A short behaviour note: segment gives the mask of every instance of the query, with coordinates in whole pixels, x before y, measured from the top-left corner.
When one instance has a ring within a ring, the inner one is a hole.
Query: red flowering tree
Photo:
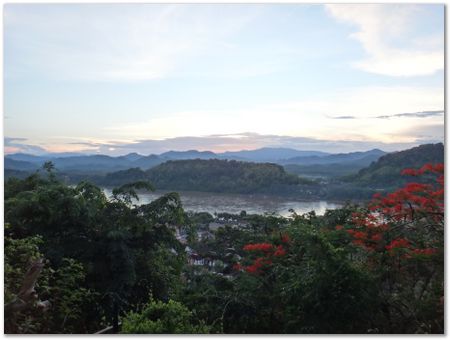
[[[352,242],[370,252],[386,252],[390,254],[403,253],[404,258],[410,258],[415,255],[430,255],[438,253],[438,249],[443,249],[444,211],[444,164],[427,164],[419,169],[405,169],[402,174],[411,176],[434,177],[434,181],[430,183],[412,182],[392,193],[385,195],[375,194],[368,206],[368,212],[355,212],[352,216],[352,224],[346,228],[341,225],[336,226],[336,230],[345,230],[352,238]]]
[[[242,249],[244,253],[241,263],[235,264],[236,280],[239,309],[243,309],[258,322],[251,325],[257,329],[281,330],[286,333],[439,333],[443,332],[443,280],[444,180],[442,164],[428,164],[419,169],[409,169],[402,172],[406,176],[410,176],[414,181],[391,193],[375,196],[366,207],[347,206],[322,217],[312,214],[294,215],[284,235],[274,236],[263,242],[246,244]],[[241,315],[232,322],[245,322]],[[330,232],[330,223],[336,228]]]
[[[277,240],[278,245],[270,243],[260,243],[248,244],[243,247],[243,250],[249,253],[250,264],[246,266],[242,266],[239,262],[234,265],[234,270],[243,270],[249,273],[254,274],[261,274],[264,269],[269,269],[275,259],[283,257],[287,254],[286,248],[289,244],[290,240],[289,236],[285,234],[280,237],[280,240]]]
[[[386,302],[386,317],[391,319],[393,315],[400,314],[404,319],[408,317],[417,321],[425,317],[426,310],[439,308],[443,298],[443,278],[444,232],[444,164],[426,164],[419,169],[405,169],[401,173],[416,180],[387,195],[375,194],[366,211],[352,213],[351,223],[344,225],[338,225],[334,228],[340,233],[347,233],[350,237],[351,242],[359,251],[358,259],[366,264],[368,268],[378,275],[380,286],[380,293],[385,295]],[[421,326],[424,332],[431,332],[435,326],[424,321]]]

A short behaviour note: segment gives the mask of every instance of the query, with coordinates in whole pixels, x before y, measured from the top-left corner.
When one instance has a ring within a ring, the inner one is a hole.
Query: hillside
[[[444,146],[441,142],[437,144],[426,144],[406,150],[387,154],[381,157],[375,162],[369,166],[360,170],[357,174],[348,176],[344,180],[359,186],[364,186],[375,189],[380,188],[389,188],[398,187],[406,183],[409,179],[401,175],[401,171],[406,168],[419,168],[427,163],[444,163]]]
[[[304,151],[287,148],[272,148],[266,147],[261,149],[251,150],[245,150],[234,152],[226,152],[218,154],[218,158],[224,159],[228,159],[245,160],[259,162],[271,162],[281,164],[285,159],[289,159],[297,157],[322,157],[330,154],[318,151]]]
[[[195,160],[185,160],[169,161],[145,171],[136,168],[110,173],[102,179],[100,184],[110,186],[117,186],[129,182],[143,180],[148,180],[158,189],[213,192],[283,194],[295,191],[300,193],[304,187],[315,186],[313,182],[288,173],[279,165],[268,163],[254,163],[229,160],[220,160],[216,159],[206,160],[197,159]]]
[[[296,161],[301,164],[294,164],[290,163],[283,166],[287,172],[308,177],[321,177],[325,178],[340,177],[356,173],[363,168],[367,167],[373,162],[377,161],[381,156],[387,154],[380,150],[372,150],[367,152],[361,152],[345,154],[339,154],[316,158],[311,157],[305,158],[297,158]]]
[[[384,151],[377,149],[367,151],[363,152],[355,152],[334,154],[322,155],[315,155],[295,157],[283,160],[281,164],[313,165],[334,164],[344,164],[356,162],[362,162],[367,165],[374,161],[378,160],[382,156],[386,154]]]

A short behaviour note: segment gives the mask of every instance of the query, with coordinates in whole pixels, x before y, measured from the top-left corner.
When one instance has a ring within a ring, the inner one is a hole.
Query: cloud
[[[402,113],[390,115],[382,115],[374,117],[374,118],[383,119],[387,119],[397,117],[409,117],[424,118],[437,116],[441,116],[445,112],[442,110],[437,110],[435,111],[425,111],[410,113]]]
[[[397,133],[400,135],[410,137],[415,139],[419,143],[430,143],[443,142],[445,137],[445,127],[443,123],[439,124],[429,124],[425,125],[423,124],[407,127]]]
[[[357,117],[353,116],[343,115],[345,116],[340,116],[330,117],[328,118],[335,119],[340,119],[344,120],[351,119],[357,119]]]
[[[27,140],[26,138],[14,137],[5,137],[4,140],[5,145],[9,146],[10,145],[12,144],[10,143],[18,142],[22,142]]]
[[[130,143],[84,143],[97,148],[96,153],[115,155],[121,155],[133,152],[137,152],[144,155],[153,154],[159,154],[170,150],[179,151],[184,151],[194,149],[201,151],[209,151],[220,152],[229,151],[250,150],[265,147],[284,147],[302,150],[317,150],[335,153],[344,152],[361,151],[375,148],[379,148],[386,151],[393,151],[405,149],[418,145],[420,141],[407,142],[403,143],[386,143],[361,139],[359,140],[337,140],[303,137],[287,136],[267,134],[261,134],[249,132],[221,135],[211,135],[198,137],[192,136],[169,138],[158,140],[153,139],[137,140]]]
[[[401,131],[393,137],[398,140],[399,135],[404,137],[409,141],[403,142],[384,142],[369,140],[363,136],[358,139],[334,139],[316,138],[269,134],[260,134],[252,132],[245,132],[233,134],[197,136],[188,136],[160,139],[142,139],[129,142],[113,141],[84,141],[68,143],[80,148],[71,150],[63,145],[53,145],[52,149],[26,144],[7,143],[12,146],[20,147],[19,151],[7,152],[24,152],[34,154],[40,154],[54,152],[75,151],[86,154],[105,154],[115,156],[123,155],[134,152],[145,155],[158,154],[169,151],[184,151],[188,150],[211,151],[218,153],[228,151],[252,150],[264,147],[282,147],[303,150],[314,150],[335,153],[362,151],[378,148],[388,152],[402,150],[426,143],[435,143],[443,141],[444,128],[442,124],[431,124],[427,126],[415,126]]]
[[[358,30],[349,36],[359,41],[367,54],[366,58],[353,64],[357,68],[372,73],[390,76],[419,76],[430,75],[444,68],[444,40],[443,31],[432,35],[419,34],[415,30],[420,23],[419,18],[426,16],[427,6],[421,5],[393,4],[328,4],[325,9],[338,21],[354,25]],[[441,4],[442,14],[442,21],[444,18],[444,6]]]
[[[27,143],[23,143],[28,140],[27,138],[13,137],[5,137],[4,140],[4,152],[8,154],[9,153],[17,153],[15,152],[28,153],[38,155],[46,153],[47,151],[43,148],[39,146]]]
[[[444,110],[436,110],[432,111],[424,111],[409,113],[402,113],[387,115],[381,115],[372,117],[368,117],[371,118],[381,119],[398,118],[425,118],[429,117],[442,116],[444,112]],[[361,117],[357,118],[359,117],[353,116],[345,115],[343,116],[328,116],[328,118],[333,119],[341,120],[354,119],[361,119]]]

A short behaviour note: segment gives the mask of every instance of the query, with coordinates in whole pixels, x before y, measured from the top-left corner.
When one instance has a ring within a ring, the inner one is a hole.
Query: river
[[[225,212],[235,214],[239,214],[243,209],[249,214],[277,213],[282,216],[287,217],[291,215],[290,209],[293,209],[297,214],[301,214],[309,212],[313,210],[319,215],[323,215],[326,209],[333,209],[341,207],[343,204],[325,201],[307,201],[288,199],[278,197],[261,195],[253,195],[231,194],[182,191],[179,192],[184,209],[188,211],[201,212],[218,213]],[[139,203],[144,204],[148,203],[163,195],[166,191],[156,191],[149,193],[141,193]],[[111,189],[103,188],[105,194],[109,197],[111,194]]]

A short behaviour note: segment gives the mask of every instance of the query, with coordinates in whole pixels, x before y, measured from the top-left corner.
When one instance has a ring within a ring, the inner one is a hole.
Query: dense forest
[[[185,212],[177,193],[169,193],[148,204],[133,204],[140,190],[152,190],[159,182],[150,183],[141,179],[118,186],[109,198],[95,185],[85,181],[70,187],[57,177],[52,163],[46,163],[43,172],[22,179],[9,178],[5,184],[5,333],[95,333],[114,324],[112,332],[131,333],[226,333],[230,334],[259,333],[310,333],[314,334],[357,333],[383,334],[388,333],[444,333],[444,166],[439,162],[401,171],[408,184],[388,194],[378,194],[366,205],[347,205],[319,216],[312,212],[287,218],[274,215],[224,214],[213,216],[206,213]],[[269,165],[261,175],[261,185],[266,185],[266,176],[279,178],[278,183],[298,180]],[[186,174],[180,169],[177,176]],[[177,163],[166,163],[169,168]]]
[[[358,173],[344,178],[345,181],[353,183],[359,186],[366,186],[372,188],[385,188],[391,190],[406,183],[409,180],[400,174],[403,168],[417,168],[427,163],[444,163],[444,146],[441,142],[436,144],[426,144],[399,152],[390,153],[379,158],[376,162],[372,163],[369,167],[361,169]]]
[[[131,174],[133,180],[148,180],[160,189],[202,191],[211,192],[246,193],[277,193],[281,194],[294,186],[302,188],[314,185],[314,182],[286,173],[282,166],[270,163],[255,163],[214,159],[210,160],[197,160],[185,160],[169,161],[143,172],[139,172],[139,169],[132,169],[110,174],[105,177],[103,184],[114,185],[120,185],[128,182]]]

